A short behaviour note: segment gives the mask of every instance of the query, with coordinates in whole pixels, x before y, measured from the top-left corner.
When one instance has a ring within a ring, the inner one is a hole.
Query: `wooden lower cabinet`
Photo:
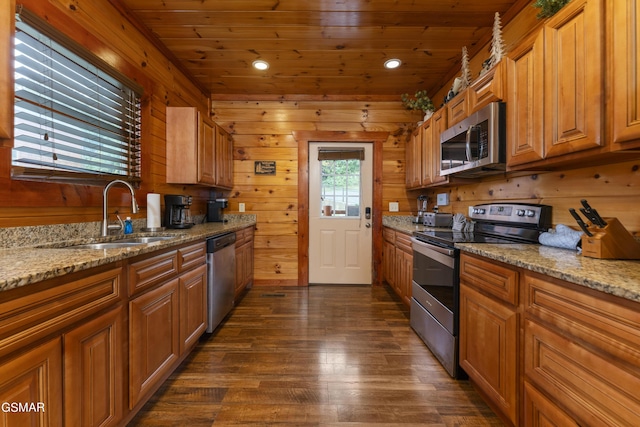
[[[561,409],[529,383],[524,381],[524,414],[523,425],[530,426],[544,426],[549,427],[553,426],[560,427],[579,427],[576,421],[561,410]]]
[[[180,355],[179,322],[179,279],[176,278],[132,300],[129,304],[130,330],[129,351],[130,358],[129,383],[129,408],[133,409],[139,401],[155,388],[159,383],[165,379]]]
[[[201,335],[205,332],[207,325],[207,269],[206,265],[201,265],[195,269],[184,274],[179,278],[180,292],[180,354],[184,354],[189,349],[194,346]]]
[[[123,416],[124,358],[125,326],[124,306],[119,306],[80,325],[64,335],[64,401],[65,425],[70,427],[77,426],[116,426]]]
[[[0,363],[0,404],[3,405],[0,420],[0,427],[54,427],[63,425],[62,398],[62,341],[59,337],[28,350]],[[26,410],[14,404],[29,404]]]
[[[236,271],[235,298],[237,299],[253,282],[254,239],[254,227],[249,227],[236,232]]]
[[[640,397],[637,392],[640,388],[640,333],[640,304],[529,272],[524,279],[526,320],[524,327],[524,367],[526,378],[532,387],[557,405],[568,418],[575,420],[578,426],[640,426]]]
[[[640,345],[640,303],[478,256],[463,253],[461,257],[460,338],[460,364],[492,408],[511,426],[636,426],[640,425]]]
[[[469,286],[460,284],[460,332],[459,363],[475,384],[490,400],[493,407],[498,409],[513,425],[518,425],[518,394],[517,390],[518,380],[518,315],[514,308],[482,294]]]
[[[402,232],[398,232],[386,226],[383,230],[383,278],[391,287],[407,307],[410,306],[412,287],[413,263],[413,253],[411,243],[411,236]]]

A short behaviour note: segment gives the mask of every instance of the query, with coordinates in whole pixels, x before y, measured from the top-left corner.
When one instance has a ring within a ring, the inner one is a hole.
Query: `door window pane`
[[[321,197],[322,201],[321,206],[322,210],[321,215],[326,216],[360,218],[361,192],[361,160],[357,159],[340,160],[321,160]]]

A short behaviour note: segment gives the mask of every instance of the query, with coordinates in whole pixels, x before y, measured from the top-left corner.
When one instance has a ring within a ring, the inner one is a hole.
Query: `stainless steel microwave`
[[[452,175],[466,177],[477,177],[504,172],[506,168],[506,104],[498,101],[490,104],[440,134],[440,175]]]

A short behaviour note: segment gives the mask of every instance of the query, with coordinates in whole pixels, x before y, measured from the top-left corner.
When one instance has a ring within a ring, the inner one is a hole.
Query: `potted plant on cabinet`
[[[414,98],[409,97],[407,93],[401,95],[402,102],[405,107],[410,110],[420,110],[424,112],[424,121],[428,120],[433,113],[435,109],[433,104],[431,100],[427,94],[427,90],[420,90],[415,93]]]

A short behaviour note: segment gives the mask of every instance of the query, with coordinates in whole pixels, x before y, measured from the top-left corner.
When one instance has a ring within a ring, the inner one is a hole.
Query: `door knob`
[[[369,223],[367,223],[365,224],[366,228],[370,228],[371,226],[371,224]]]

